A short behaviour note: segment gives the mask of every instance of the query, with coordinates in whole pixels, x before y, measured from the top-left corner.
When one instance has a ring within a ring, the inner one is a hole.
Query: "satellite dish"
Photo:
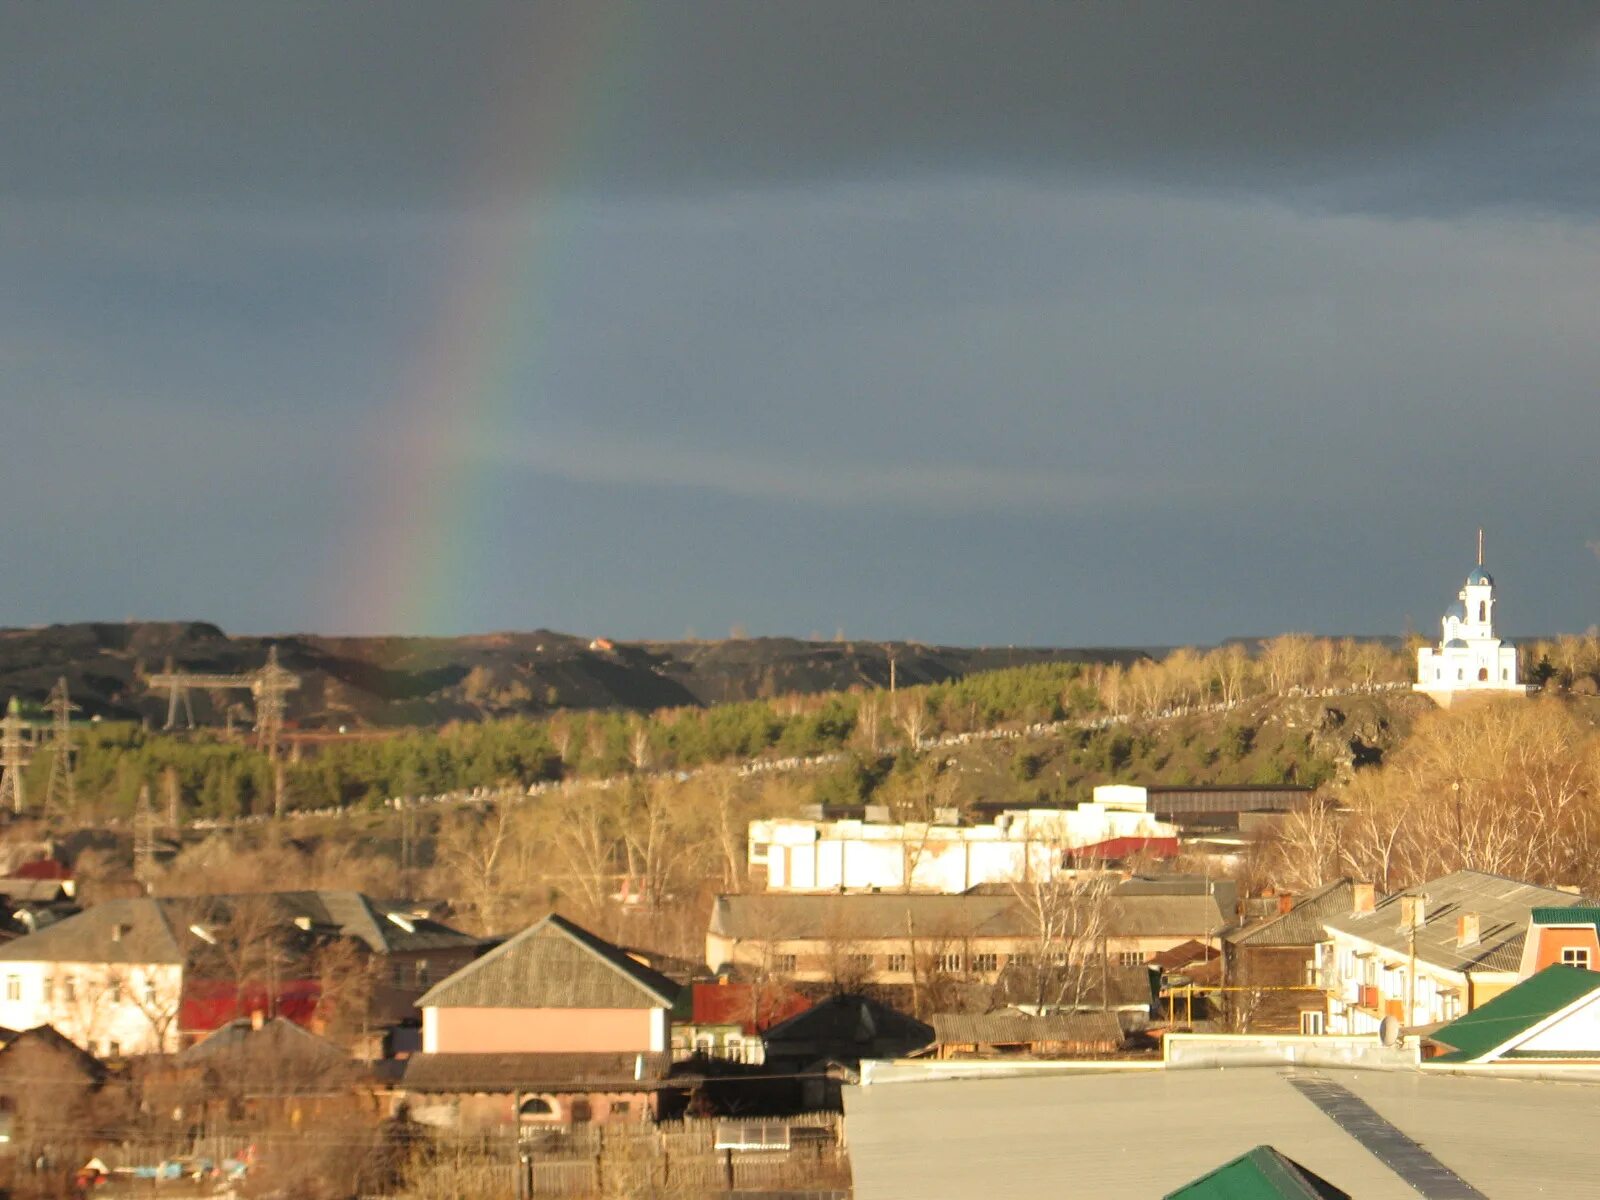
[[[1391,1047],[1399,1045],[1401,1038],[1401,1024],[1392,1014],[1384,1017],[1380,1025],[1379,1032],[1380,1041],[1384,1046]]]

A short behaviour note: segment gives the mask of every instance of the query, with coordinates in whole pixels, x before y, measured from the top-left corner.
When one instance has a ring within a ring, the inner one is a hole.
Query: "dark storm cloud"
[[[572,4],[258,4],[20,5],[7,8],[0,57],[8,163],[3,194],[89,197],[112,203],[166,195],[261,204],[346,198],[402,205],[453,199],[493,160],[487,187],[515,190],[573,174],[589,187],[695,189],[960,170],[1124,173],[1203,186],[1306,185],[1357,162],[1368,168],[1405,149],[1534,103],[1593,61],[1600,10],[1589,4],[990,3],[967,5],[814,0],[806,3],[637,3],[585,0]],[[1552,170],[1584,142],[1576,125],[1537,164]]]

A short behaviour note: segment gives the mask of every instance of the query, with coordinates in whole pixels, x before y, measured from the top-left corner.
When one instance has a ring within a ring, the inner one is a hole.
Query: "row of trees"
[[[1591,895],[1600,887],[1600,859],[1594,849],[1600,829],[1600,732],[1560,698],[1477,703],[1431,713],[1419,720],[1411,737],[1379,768],[1359,773],[1340,795],[1337,809],[1312,809],[1289,818],[1279,836],[1264,844],[1251,872],[1257,880],[1299,890],[1345,876],[1374,881],[1382,892],[1406,887],[1458,869],[1475,869],[1551,886],[1574,886]]]

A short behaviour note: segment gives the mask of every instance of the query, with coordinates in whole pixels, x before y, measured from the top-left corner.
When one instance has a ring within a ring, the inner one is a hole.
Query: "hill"
[[[1133,662],[1147,656],[1144,650],[1107,648],[964,648],[876,642],[819,642],[780,638],[615,643],[544,630],[447,638],[398,637],[234,636],[204,622],[79,623],[0,631],[0,695],[42,702],[58,677],[67,677],[74,701],[90,716],[165,722],[168,697],[147,687],[142,677],[171,663],[180,671],[235,675],[259,669],[274,644],[284,665],[302,677],[303,687],[289,697],[287,719],[302,728],[429,726],[510,716],[537,716],[560,710],[626,709],[640,712],[889,685],[891,657],[900,686],[941,682],[999,668],[1049,662]],[[220,725],[235,702],[249,720],[244,692],[195,692],[190,697],[197,723]]]

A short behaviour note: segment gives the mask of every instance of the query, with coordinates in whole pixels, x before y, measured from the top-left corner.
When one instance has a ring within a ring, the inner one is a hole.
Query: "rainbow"
[[[485,551],[517,545],[516,532],[496,494],[491,450],[514,426],[529,393],[519,382],[538,369],[539,347],[551,305],[558,303],[561,269],[577,255],[569,229],[575,191],[619,109],[638,37],[629,13],[644,11],[619,0],[585,0],[573,5],[517,4],[495,42],[488,92],[494,99],[454,213],[454,247],[425,331],[399,372],[395,410],[376,441],[383,468],[371,493],[357,498],[356,547],[341,566],[340,624],[369,633],[462,633],[463,599],[475,587]],[[538,41],[556,69],[537,76],[528,69],[528,47]]]

